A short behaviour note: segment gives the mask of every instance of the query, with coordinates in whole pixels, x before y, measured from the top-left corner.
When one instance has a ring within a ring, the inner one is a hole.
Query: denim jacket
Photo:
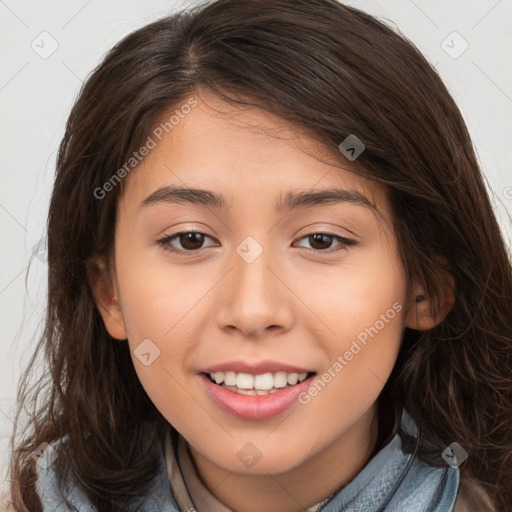
[[[308,510],[322,512],[453,512],[459,486],[459,468],[448,466],[438,468],[430,466],[416,455],[419,440],[417,426],[407,412],[403,411],[401,425],[394,437],[382,448],[350,482],[335,493]],[[160,467],[154,479],[150,492],[139,501],[134,509],[141,512],[195,512],[194,504],[189,494],[176,458],[177,444],[171,447],[166,443],[167,454],[162,452]],[[64,505],[64,496],[80,512],[96,512],[78,486],[69,485],[63,490],[57,488],[52,465],[38,464],[38,477],[37,486],[44,512],[67,512],[74,509]],[[58,452],[58,442],[51,446]]]

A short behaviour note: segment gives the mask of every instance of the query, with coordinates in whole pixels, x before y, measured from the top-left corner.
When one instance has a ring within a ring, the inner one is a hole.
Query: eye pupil
[[[190,250],[195,250],[200,248],[203,244],[204,240],[204,236],[202,233],[194,232],[188,232],[180,235],[180,242],[183,247]]]
[[[310,239],[312,239],[314,243],[311,243],[311,246],[316,249],[323,249],[328,248],[331,244],[331,236],[326,234],[318,233],[316,234],[310,235]],[[327,247],[323,246],[319,247],[315,247],[315,244],[319,244],[318,243],[326,245],[327,243]]]

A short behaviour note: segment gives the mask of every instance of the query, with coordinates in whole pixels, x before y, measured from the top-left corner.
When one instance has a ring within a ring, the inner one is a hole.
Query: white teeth
[[[238,393],[246,395],[254,395],[256,394],[256,390],[252,389],[246,389],[238,388],[237,391]]]
[[[230,385],[234,386],[236,385],[237,375],[235,372],[231,372],[229,371],[225,373],[224,378],[224,384],[226,385]]]
[[[243,394],[253,394],[264,395],[274,388],[283,388],[288,385],[292,386],[305,380],[309,373],[289,373],[281,371],[274,374],[268,373],[256,375],[252,375],[247,373],[238,373],[229,371],[227,372],[220,372],[210,373],[210,378],[220,385],[236,387],[241,390],[247,390]],[[256,393],[252,392],[254,389]]]
[[[297,383],[298,379],[298,373],[289,373],[287,377],[287,383],[290,385],[294,385]]]
[[[241,389],[249,389],[247,390],[253,389],[254,380],[255,380],[253,375],[245,373],[240,373],[237,375],[236,382],[236,386]]]
[[[272,389],[273,385],[274,385],[272,373],[266,373],[266,374],[256,375],[254,378],[254,388],[257,389],[264,390],[268,390]]]
[[[281,388],[286,387],[287,383],[287,377],[286,372],[279,372],[274,375],[273,380],[274,387],[279,388]]]

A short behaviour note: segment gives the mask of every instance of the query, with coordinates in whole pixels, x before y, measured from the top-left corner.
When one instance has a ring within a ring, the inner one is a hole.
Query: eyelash
[[[161,238],[156,241],[158,245],[168,252],[181,257],[186,257],[196,253],[203,249],[187,250],[182,250],[174,248],[170,244],[171,241],[183,235],[194,233],[202,235],[208,238],[212,238],[204,232],[192,230],[194,231],[188,231],[180,232]],[[303,236],[298,239],[299,241],[314,235],[324,235],[332,238],[341,243],[333,249],[323,250],[309,249],[321,255],[330,255],[348,247],[354,246],[358,244],[358,242],[332,233],[322,232],[314,232]],[[304,249],[308,249],[308,248],[301,247]]]

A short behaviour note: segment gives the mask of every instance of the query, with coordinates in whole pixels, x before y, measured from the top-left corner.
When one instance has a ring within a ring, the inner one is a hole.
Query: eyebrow
[[[349,203],[369,208],[377,211],[376,204],[354,189],[328,188],[314,191],[288,192],[284,197],[280,197],[274,205],[274,212],[287,212],[292,210],[323,205],[332,205],[342,203]],[[141,202],[140,207],[142,208],[159,203],[185,203],[209,207],[217,209],[227,209],[227,203],[223,195],[208,190],[170,185],[158,188]]]

